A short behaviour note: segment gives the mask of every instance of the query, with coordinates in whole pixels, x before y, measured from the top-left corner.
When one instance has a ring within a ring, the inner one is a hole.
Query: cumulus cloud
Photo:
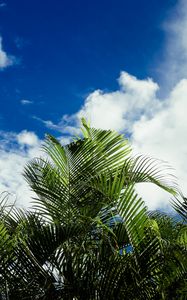
[[[142,153],[168,162],[175,170],[173,173],[179,178],[179,182],[183,192],[187,194],[185,182],[187,181],[187,166],[185,162],[187,154],[187,145],[185,141],[187,138],[187,124],[186,119],[187,103],[186,99],[187,91],[187,79],[182,79],[172,90],[166,99],[161,99],[157,97],[158,85],[151,79],[147,79],[141,80],[123,71],[119,78],[119,90],[108,93],[98,90],[89,95],[86,99],[82,107],[78,112],[71,116],[64,115],[58,125],[48,121],[42,121],[45,125],[68,135],[59,138],[63,144],[69,143],[69,137],[79,131],[79,119],[83,116],[90,120],[92,125],[97,128],[114,129],[120,132],[128,134],[134,149],[134,153]],[[6,170],[0,174],[1,188],[19,192],[20,199],[24,204],[30,198],[26,191],[26,186],[21,175],[21,171],[26,162],[33,156],[37,156],[38,146],[40,142],[37,136],[32,132],[25,130],[18,134],[4,133],[3,143],[4,147],[0,154],[0,168]],[[169,197],[166,192],[154,187],[150,184],[139,185],[138,190],[145,200],[150,209],[161,208],[167,210]],[[17,142],[17,148],[14,147]],[[27,200],[23,200],[25,196]]]
[[[141,80],[123,71],[118,79],[119,85],[119,90],[108,93],[98,90],[90,94],[86,99],[82,107],[78,112],[71,116],[64,116],[62,122],[56,125],[56,129],[62,131],[62,127],[71,134],[73,125],[76,130],[79,125],[80,118],[84,116],[91,121],[91,125],[97,128],[112,129],[127,134],[129,137],[134,149],[134,153],[145,154],[165,161],[175,169],[171,172],[179,178],[179,183],[183,192],[187,194],[187,189],[185,183],[187,180],[187,165],[185,162],[187,155],[187,145],[185,141],[187,138],[187,123],[186,119],[187,103],[187,79],[182,79],[171,91],[166,99],[162,99],[158,98],[157,93],[159,86],[151,78]],[[138,190],[144,198],[150,209],[162,208],[163,209],[168,209],[168,205],[169,195],[150,184],[139,185]]]
[[[184,0],[179,0],[177,5],[164,25],[164,28],[167,34],[165,49],[164,61],[160,65],[161,74],[160,79],[161,86],[168,91],[164,99],[157,96],[157,92],[159,88],[158,84],[149,78],[140,80],[126,72],[121,72],[119,79],[119,90],[108,93],[101,90],[96,90],[87,97],[81,109],[73,115],[67,116],[63,116],[61,121],[57,124],[46,122],[46,126],[53,125],[53,129],[72,132],[72,128],[78,129],[81,116],[86,117],[94,127],[106,129],[114,129],[120,132],[125,133],[129,136],[134,148],[134,153],[141,153],[161,159],[168,162],[175,169],[174,173],[178,177],[181,188],[184,194],[187,194],[186,181],[187,183],[187,164],[185,163],[187,155],[187,123],[186,119],[187,103],[187,2]],[[151,184],[143,184],[138,187],[139,192],[144,198],[150,209],[162,208],[167,210],[169,196],[158,188],[153,187]]]
[[[22,175],[25,164],[32,158],[40,155],[40,140],[33,132],[23,131],[18,134],[10,132],[2,132],[1,130],[0,135],[0,192],[8,192],[12,194],[12,198],[17,200],[17,206],[28,206],[34,195],[30,190]],[[27,147],[22,147],[25,145]]]
[[[136,152],[148,154],[154,157],[157,157],[169,162],[175,169],[175,174],[179,180],[180,187],[184,194],[187,195],[187,166],[186,162],[187,152],[187,146],[186,142],[187,138],[187,123],[186,119],[187,103],[187,79],[182,79],[175,87],[170,94],[168,99],[164,101],[168,104],[166,105],[150,119],[144,116],[139,120],[133,124],[132,135],[132,142]],[[161,207],[166,205],[164,194],[159,191],[151,194],[152,187],[146,188],[142,186],[140,190],[149,202],[152,208]]]
[[[142,111],[143,112],[150,117],[155,110],[160,108],[160,102],[157,101],[156,96],[156,92],[158,89],[158,85],[152,81],[152,79],[139,80],[135,77],[131,75],[126,72],[121,72],[121,74],[118,81],[120,86],[119,90],[109,93],[105,93],[99,90],[92,93],[88,96],[83,106],[76,116],[79,119],[84,116],[90,120],[92,126],[99,128],[110,129],[112,128],[117,131],[126,131],[131,132],[132,124],[142,115]]]
[[[140,118],[143,112],[150,117],[158,110],[161,109],[162,103],[156,98],[156,93],[159,88],[157,83],[153,82],[153,80],[149,78],[142,80],[137,79],[136,77],[125,72],[121,72],[120,76],[118,80],[119,86],[119,90],[112,92],[106,93],[101,90],[96,90],[87,97],[81,109],[76,113],[72,115],[63,115],[59,123],[55,124],[50,120],[43,120],[40,118],[34,116],[34,118],[43,123],[47,127],[65,134],[76,135],[80,134],[79,126],[81,117],[85,117],[89,120],[93,127],[107,129],[113,129],[117,131],[126,131],[131,132],[132,126],[135,121]]]
[[[2,70],[14,64],[15,62],[15,57],[12,56],[7,54],[3,49],[2,44],[2,38],[0,35],[0,70]]]
[[[26,130],[23,130],[22,132],[17,135],[17,140],[20,145],[26,145],[32,147],[37,146],[39,142],[38,138],[34,132],[30,132]]]
[[[180,0],[177,7],[174,11],[172,17],[165,25],[168,37],[167,44],[165,51],[165,62],[160,65],[160,69],[162,69],[164,74],[160,80],[162,86],[166,83],[170,89],[167,95],[164,99],[158,97],[159,85],[150,78],[146,78],[141,80],[126,72],[121,72],[119,79],[119,89],[115,91],[106,93],[99,89],[90,94],[86,99],[79,111],[72,115],[64,115],[60,121],[56,124],[50,120],[44,120],[34,117],[43,123],[47,127],[67,135],[65,142],[69,142],[69,136],[79,134],[80,118],[83,116],[87,118],[95,128],[114,129],[123,133],[127,133],[133,145],[134,151],[136,153],[146,154],[168,162],[175,169],[174,173],[178,178],[183,193],[187,195],[187,166],[186,162],[187,152],[187,123],[186,119],[187,103],[187,2],[184,0]],[[19,134],[16,139],[20,149],[16,151],[8,151],[12,142],[9,143],[9,147],[3,150],[0,155],[0,167],[5,170],[4,175],[0,175],[0,183],[5,188],[9,181],[11,189],[15,191],[22,187],[22,183],[17,184],[17,173],[14,177],[14,170],[20,170],[27,160],[34,152],[37,147],[38,140],[32,134],[25,131]],[[138,187],[140,193],[144,198],[150,209],[162,208],[168,210],[168,195],[150,184],[143,184]],[[9,141],[13,140],[10,135]],[[19,180],[23,180],[21,176]],[[26,150],[24,145],[27,145]]]

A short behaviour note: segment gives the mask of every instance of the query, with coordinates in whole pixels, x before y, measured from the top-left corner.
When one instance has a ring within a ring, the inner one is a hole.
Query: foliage
[[[144,156],[133,157],[128,141],[122,136],[113,131],[107,131],[90,128],[84,119],[82,125],[83,137],[76,140],[64,147],[52,136],[47,136],[43,149],[47,155],[47,159],[41,158],[34,159],[26,166],[24,175],[31,188],[36,194],[33,209],[29,211],[23,211],[8,206],[5,198],[1,202],[0,242],[0,270],[1,294],[4,299],[79,299],[83,300],[118,299],[185,299],[186,285],[185,276],[187,265],[187,228],[184,222],[177,223],[170,217],[155,213],[149,214],[143,200],[136,194],[135,185],[140,182],[152,182],[175,196],[179,194],[177,187],[170,176],[165,174],[166,166],[158,161]],[[177,202],[179,212],[185,217],[184,207]]]

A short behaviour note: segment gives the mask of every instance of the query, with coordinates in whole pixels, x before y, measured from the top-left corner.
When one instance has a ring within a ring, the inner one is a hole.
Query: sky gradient
[[[0,99],[1,103],[0,118],[0,187],[1,191],[7,190],[17,194],[18,201],[23,205],[27,205],[29,201],[29,191],[20,175],[26,162],[33,157],[39,154],[39,148],[46,132],[53,134],[64,143],[68,142],[72,135],[79,133],[79,120],[81,116],[86,116],[94,127],[109,128],[114,129],[129,136],[136,152],[150,155],[169,162],[175,169],[182,189],[185,194],[185,183],[187,179],[187,166],[185,162],[187,151],[187,145],[184,144],[187,136],[187,123],[185,113],[187,93],[187,3],[183,0],[151,0],[83,1],[35,1],[14,0],[0,3]],[[152,187],[148,188],[140,187],[150,208],[160,208],[167,209],[168,202],[164,200],[164,195],[156,192],[153,200],[149,200]]]

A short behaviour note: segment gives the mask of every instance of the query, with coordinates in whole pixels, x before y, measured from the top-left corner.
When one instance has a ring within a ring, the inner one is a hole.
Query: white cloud
[[[186,117],[187,105],[187,79],[182,79],[175,87],[167,100],[167,105],[164,107],[150,119],[143,117],[138,121],[134,123],[133,128],[132,142],[136,152],[148,154],[154,157],[157,157],[169,162],[175,169],[175,175],[178,177],[180,186],[184,194],[187,194],[187,166],[186,162],[187,152],[187,146],[186,142],[187,138],[187,121]],[[164,205],[164,194],[160,192],[159,193],[150,193],[151,190],[147,190],[144,188],[151,196],[150,204],[152,208]]]
[[[164,51],[164,62],[160,66],[161,72],[162,74],[161,79],[163,86],[166,85],[171,88],[178,82],[182,79],[187,77],[187,0],[179,0],[174,8],[170,14],[170,16],[164,24],[164,29],[166,33],[166,43]]]
[[[187,145],[185,141],[187,138],[187,123],[186,119],[187,103],[187,79],[183,79],[175,86],[166,99],[159,99],[156,94],[159,88],[157,84],[150,79],[140,80],[126,72],[122,72],[119,79],[119,90],[109,93],[105,93],[101,91],[96,91],[88,96],[83,106],[77,113],[71,116],[63,116],[61,122],[56,125],[51,122],[46,121],[45,125],[64,133],[68,133],[70,135],[58,138],[65,144],[69,142],[69,136],[74,134],[79,131],[79,118],[84,115],[91,120],[91,125],[98,128],[113,129],[130,134],[132,143],[136,153],[146,154],[166,161],[176,169],[175,173],[179,178],[179,182],[184,193],[187,193],[187,189],[185,183],[187,180],[187,166],[185,162],[187,155]],[[36,156],[40,142],[38,138],[34,133],[25,130],[16,135],[9,133],[5,134],[3,143],[6,147],[1,151],[0,158],[0,165],[1,169],[5,169],[0,178],[1,186],[7,189],[18,193],[22,203],[24,203],[23,196],[28,200],[29,194],[27,196],[26,187],[21,176],[20,171],[31,156]],[[143,196],[150,209],[160,208],[168,210],[168,195],[157,188],[153,187],[149,184],[144,185],[140,185],[138,189]],[[18,150],[9,146],[16,140],[18,144]]]
[[[27,184],[22,175],[24,167],[28,161],[34,157],[41,155],[40,150],[40,141],[36,135],[33,132],[23,131],[19,134],[0,131],[0,138],[1,141],[0,146],[0,192],[8,192],[12,194],[12,198],[17,200],[17,205],[22,206],[28,206],[34,195],[30,190]],[[26,149],[23,145],[27,145]]]
[[[26,145],[32,147],[37,146],[39,142],[38,138],[34,132],[30,132],[26,130],[23,130],[22,132],[17,135],[17,140],[20,145]]]
[[[150,79],[140,80],[126,72],[122,72],[119,79],[119,90],[113,92],[107,93],[100,90],[96,90],[87,97],[81,109],[73,115],[65,117],[66,123],[63,116],[60,123],[55,126],[58,131],[68,130],[68,126],[78,128],[80,119],[83,115],[91,122],[92,126],[105,129],[112,129],[130,134],[132,143],[136,153],[143,153],[166,161],[175,168],[174,172],[179,179],[179,183],[184,194],[187,194],[187,166],[186,162],[187,152],[187,120],[186,116],[187,106],[187,0],[180,0],[174,10],[170,17],[164,25],[167,35],[164,60],[159,67],[161,71],[160,81],[162,88],[168,90],[167,96],[163,99],[157,98],[158,85]],[[168,209],[168,196],[160,190],[148,184],[142,184],[138,189],[146,201],[150,209],[161,208]]]
[[[30,189],[23,176],[23,172],[24,168],[29,161],[36,157],[44,157],[47,155],[41,151],[41,141],[34,132],[24,130],[19,133],[9,132],[0,131],[0,197],[4,195],[4,191],[5,193],[9,193],[9,200],[12,201],[16,200],[16,206],[27,207],[31,206],[32,198],[36,196]],[[61,136],[58,140],[64,145],[70,143],[70,138]]]
[[[122,72],[119,79],[120,89],[117,91],[109,93],[105,93],[99,90],[92,93],[88,96],[81,110],[76,114],[77,118],[86,117],[91,121],[92,126],[99,128],[109,129],[113,129],[117,131],[131,131],[132,124],[140,117],[143,112],[151,116],[154,110],[159,109],[160,105],[156,98],[156,92],[159,86],[150,79],[144,80],[137,80],[137,78],[131,75],[126,72]]]
[[[118,82],[119,82],[119,90],[113,92],[105,93],[100,90],[96,90],[87,97],[81,109],[73,115],[64,115],[59,123],[55,124],[49,120],[46,121],[36,117],[34,118],[42,122],[47,127],[66,134],[75,135],[80,134],[79,126],[81,117],[86,117],[91,123],[93,127],[107,129],[113,129],[117,131],[126,131],[131,132],[131,129],[134,122],[142,116],[142,112],[151,117],[156,111],[162,108],[162,104],[156,97],[156,93],[159,88],[157,84],[151,79],[139,80],[134,76],[131,75],[126,72],[121,72]]]
[[[84,104],[78,112],[71,116],[64,116],[61,122],[55,127],[62,132],[61,126],[64,126],[64,131],[70,129],[69,133],[72,133],[73,123],[76,130],[79,123],[80,117],[84,116],[91,121],[91,125],[97,128],[110,129],[114,129],[120,132],[128,133],[136,153],[142,153],[168,162],[176,171],[171,171],[179,178],[179,182],[183,192],[187,194],[187,189],[185,183],[187,180],[187,166],[185,162],[187,155],[187,145],[185,142],[187,139],[187,123],[186,119],[187,103],[187,79],[183,79],[175,86],[166,99],[159,99],[156,93],[160,87],[151,79],[140,80],[126,72],[122,72],[119,79],[119,90],[105,94],[102,90],[97,90],[89,95],[86,99]],[[150,209],[155,209],[161,207],[164,209],[168,209],[169,194],[149,184],[138,186],[139,193],[144,197]]]
[[[81,132],[78,126],[79,126],[80,123],[79,120],[76,115],[69,116],[67,115],[63,115],[62,118],[58,124],[55,124],[53,121],[49,120],[44,120],[36,116],[33,116],[33,119],[43,123],[47,128],[60,132],[60,133],[69,135],[74,136],[79,135]]]
[[[184,194],[187,194],[187,166],[186,162],[187,154],[187,120],[186,116],[187,106],[187,2],[184,0],[180,0],[177,7],[173,13],[172,18],[164,25],[168,35],[167,45],[165,51],[165,62],[160,65],[163,73],[161,80],[161,85],[167,84],[170,90],[164,99],[158,98],[157,93],[159,86],[151,79],[140,80],[126,72],[121,72],[119,79],[119,90],[107,93],[100,90],[96,90],[88,96],[79,111],[72,115],[64,115],[59,123],[56,124],[50,120],[46,121],[35,117],[38,120],[42,121],[48,128],[59,131],[63,134],[72,135],[79,133],[80,118],[84,116],[88,118],[92,126],[99,128],[109,129],[114,129],[124,133],[128,133],[136,153],[143,153],[166,161],[176,169],[174,173],[178,177],[181,188]],[[10,190],[19,191],[27,191],[22,183],[22,177],[17,175],[29,157],[38,151],[38,140],[32,134],[26,131],[21,133],[16,137],[19,144],[19,151],[8,151],[7,147],[0,153],[0,165],[1,169],[5,169],[0,178],[0,183],[4,188],[8,183]],[[146,201],[150,209],[160,208],[164,209],[168,209],[168,195],[157,188],[153,187],[149,184],[139,185],[138,189]],[[64,138],[65,143],[69,141],[69,136]],[[23,145],[27,145],[26,150]]]
[[[22,105],[26,105],[33,104],[33,101],[27,99],[24,99],[20,100],[20,101]]]
[[[2,44],[2,37],[0,37],[0,70],[2,70],[9,66],[13,65],[15,62],[15,57],[12,56],[7,54],[3,49]]]

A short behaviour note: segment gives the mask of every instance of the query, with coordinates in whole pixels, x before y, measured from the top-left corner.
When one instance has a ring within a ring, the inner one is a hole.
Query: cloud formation
[[[170,16],[165,22],[163,27],[166,33],[166,43],[164,51],[164,62],[160,65],[161,77],[162,84],[167,86],[171,88],[178,82],[183,78],[187,78],[187,0],[179,0],[173,10],[171,11]]]
[[[17,134],[16,138],[17,138],[18,143],[21,145],[33,147],[37,146],[39,144],[39,140],[35,133],[34,132],[30,132],[26,130],[23,130],[21,133]]]
[[[187,136],[187,123],[186,119],[187,103],[187,79],[182,79],[172,90],[166,99],[161,99],[157,97],[157,93],[159,86],[151,78],[140,80],[126,72],[122,72],[118,80],[119,84],[119,90],[112,92],[106,93],[100,90],[96,90],[87,97],[81,109],[75,115],[63,117],[62,121],[58,124],[52,126],[62,132],[63,130],[72,134],[72,128],[74,123],[75,129],[79,126],[79,120],[83,116],[90,120],[92,126],[97,128],[112,129],[124,133],[128,135],[135,151],[134,152],[148,155],[168,162],[175,170],[173,172],[179,179],[179,183],[183,192],[187,194],[187,189],[185,183],[187,180],[187,164],[185,164],[187,153],[187,146],[186,142]],[[145,199],[150,209],[155,209],[159,207],[167,209],[168,201],[168,195],[160,190],[147,184],[139,186],[138,190]],[[50,125],[49,122],[45,125]]]
[[[40,141],[35,133],[24,130],[18,134],[10,132],[0,132],[0,192],[7,192],[11,194],[13,200],[17,199],[17,206],[29,206],[31,200],[34,195],[30,190],[22,175],[25,164],[32,158],[40,155]]]
[[[112,129],[127,134],[131,141],[135,153],[142,153],[168,162],[176,170],[173,172],[179,179],[179,183],[184,194],[187,195],[187,166],[186,162],[187,152],[187,123],[186,119],[187,103],[187,2],[184,0],[180,0],[169,21],[165,22],[165,29],[167,33],[167,44],[165,50],[165,61],[159,66],[163,74],[160,80],[162,86],[166,84],[169,89],[166,97],[162,98],[158,97],[159,86],[152,78],[146,78],[141,80],[126,72],[121,72],[118,81],[119,85],[119,89],[115,91],[107,93],[99,89],[90,94],[85,100],[79,111],[72,115],[64,115],[59,123],[56,124],[50,120],[45,120],[35,117],[47,127],[60,132],[62,141],[69,142],[69,136],[79,134],[80,118],[84,115],[91,123],[95,128]],[[10,133],[6,133],[0,155],[0,167],[3,171],[0,176],[0,189],[20,192],[18,197],[22,203],[26,203],[28,190],[20,173],[27,160],[38,153],[39,140],[32,132],[24,131],[16,135]],[[148,205],[150,209],[162,208],[167,210],[169,197],[159,189],[154,187],[150,184],[139,185],[138,189]],[[4,53],[4,62],[6,62],[7,54],[2,50],[1,39],[0,41],[0,69],[2,62],[1,53]]]
[[[61,121],[57,124],[52,124],[54,129],[61,131],[68,131],[69,127],[72,133],[72,128],[79,128],[79,121],[82,116],[88,117],[93,127],[108,129],[113,129],[127,134],[130,138],[136,153],[143,153],[169,162],[169,164],[175,168],[174,172],[179,179],[179,183],[184,194],[187,194],[186,181],[187,183],[187,164],[185,163],[187,155],[187,123],[186,119],[187,103],[187,4],[186,0],[179,0],[172,12],[169,19],[165,22],[164,27],[166,34],[166,40],[164,60],[159,67],[161,71],[160,82],[162,87],[168,91],[164,98],[159,98],[157,95],[159,88],[158,84],[149,78],[140,80],[126,72],[121,72],[119,79],[119,88],[117,91],[106,93],[101,90],[96,90],[87,97],[81,109],[73,115],[69,116],[63,116]],[[150,185],[140,185],[138,189],[146,201],[150,209],[160,208],[161,207],[167,209],[168,201],[168,197],[160,189],[154,188]],[[50,121],[44,125],[48,126]]]
[[[2,38],[0,35],[0,70],[2,70],[14,64],[15,62],[15,57],[12,56],[7,54],[3,49],[2,42]]]
[[[164,160],[169,162],[170,165],[175,169],[174,173],[178,178],[180,187],[183,193],[187,196],[187,166],[186,162],[187,152],[187,146],[186,142],[187,138],[187,123],[186,119],[187,101],[187,79],[182,79],[174,88],[167,99],[165,100],[161,110],[154,114],[154,116],[150,118],[144,115],[136,122],[133,124],[131,140],[136,152],[144,153]],[[144,197],[149,200],[149,205],[153,208],[166,206],[165,197],[161,191],[151,193],[152,189],[143,187],[142,189]]]
[[[141,117],[142,113],[146,114],[147,116],[151,116],[155,110],[158,110],[160,106],[160,102],[157,101],[156,97],[156,93],[158,89],[158,85],[151,80],[153,79],[139,80],[126,72],[122,72],[118,80],[119,84],[119,90],[109,93],[105,93],[100,90],[95,91],[88,96],[82,108],[75,116],[79,119],[84,116],[90,120],[92,126],[99,128],[108,129],[112,128],[117,131],[126,131],[131,132],[132,125],[137,119]]]
[[[120,88],[116,91],[108,93],[98,90],[90,94],[86,99],[81,109],[73,115],[63,117],[60,123],[56,125],[48,121],[42,121],[49,127],[60,131],[62,135],[59,139],[64,143],[69,143],[69,137],[62,134],[75,135],[79,130],[79,125],[80,117],[84,116],[91,121],[91,125],[97,128],[112,129],[128,134],[134,149],[135,154],[139,153],[148,155],[166,161],[175,168],[174,174],[179,178],[179,182],[183,192],[187,194],[186,184],[187,178],[187,165],[184,164],[187,154],[187,145],[185,141],[187,138],[187,124],[186,119],[187,103],[186,99],[187,91],[187,79],[182,79],[172,90],[166,99],[162,99],[158,98],[157,93],[159,86],[151,78],[140,80],[126,72],[122,72],[118,80]],[[32,132],[25,130],[18,134],[8,133],[4,133],[3,148],[0,154],[0,166],[3,171],[0,178],[1,185],[0,188],[18,192],[18,197],[23,204],[28,203],[28,194],[27,200],[23,199],[27,196],[26,186],[20,173],[27,160],[37,155],[40,142],[37,136]],[[163,209],[168,209],[168,195],[150,184],[139,185],[138,190],[144,198],[150,209],[162,208]],[[11,171],[16,169],[16,175]]]

